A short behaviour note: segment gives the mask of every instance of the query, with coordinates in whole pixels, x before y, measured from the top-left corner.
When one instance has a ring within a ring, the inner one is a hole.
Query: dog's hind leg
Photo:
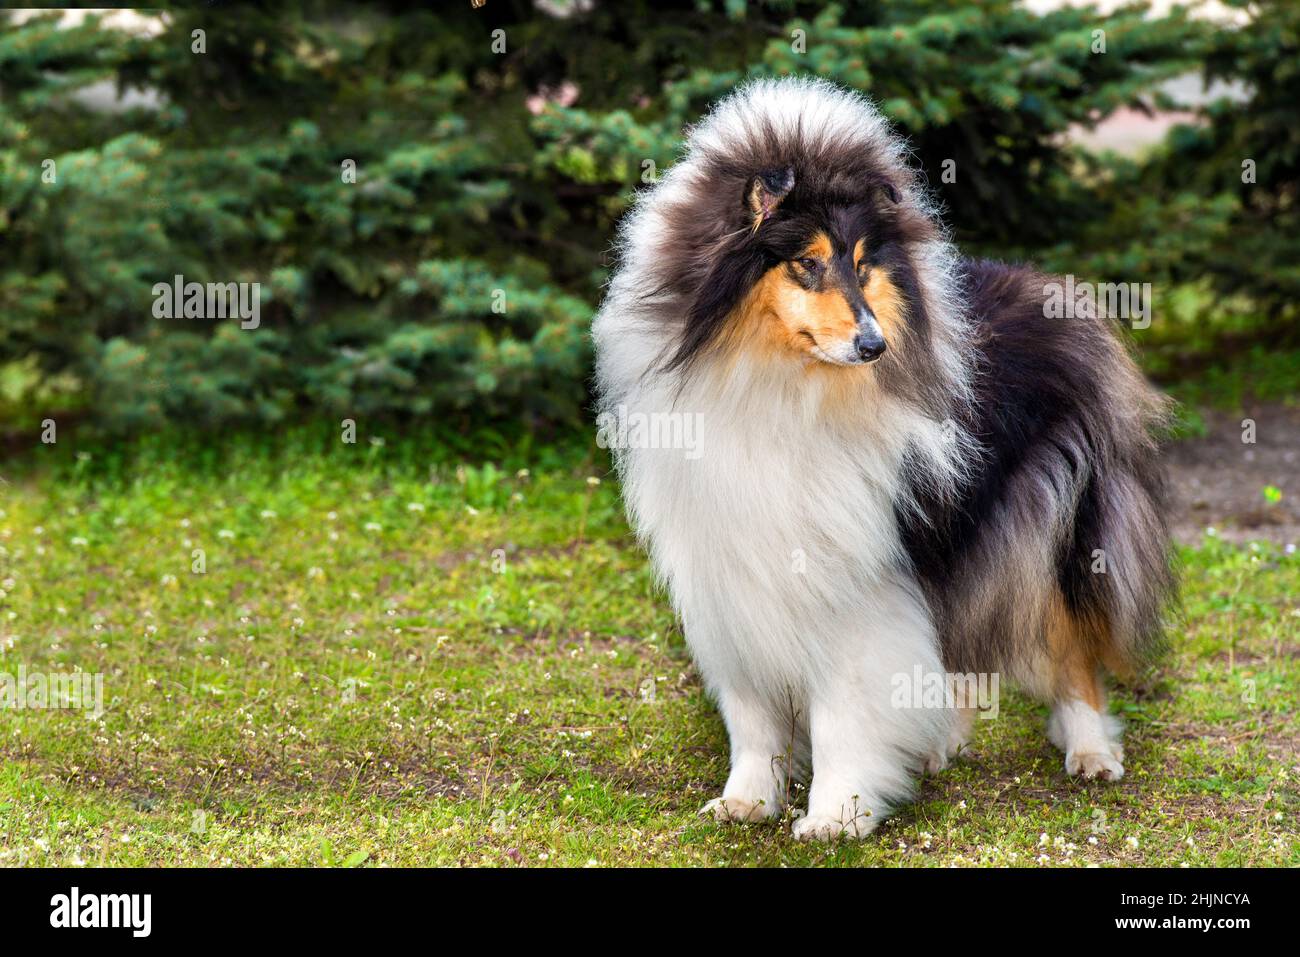
[[[1105,691],[1096,651],[1102,644],[1096,626],[1083,621],[1068,609],[1059,592],[1052,600],[1046,618],[1046,636],[1052,668],[1051,686],[1052,710],[1048,725],[1049,739],[1064,752],[1066,772],[1089,779],[1118,780],[1124,773],[1119,721],[1107,713]]]

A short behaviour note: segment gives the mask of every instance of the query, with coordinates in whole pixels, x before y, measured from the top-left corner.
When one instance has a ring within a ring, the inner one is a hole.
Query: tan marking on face
[[[904,302],[902,295],[892,280],[888,269],[878,267],[871,270],[863,292],[867,304],[875,316],[888,347],[893,349],[899,346],[903,337],[903,324]]]
[[[905,305],[902,294],[894,283],[888,267],[874,267],[867,270],[867,280],[863,285],[864,298],[875,316],[889,349],[897,349],[904,337],[903,317]],[[859,239],[855,245],[853,258],[855,274],[861,277],[864,263],[867,259],[867,248],[865,239]]]
[[[823,232],[817,232],[809,244],[800,254],[799,258],[807,258],[818,259],[824,262],[829,260],[833,252],[833,247],[829,237]]]
[[[777,364],[802,363],[802,372],[818,389],[824,414],[851,434],[861,433],[864,418],[880,405],[872,398],[879,384],[867,365],[840,366],[822,360],[802,330],[827,339],[836,334],[851,339],[856,333],[856,325],[843,295],[810,293],[791,279],[785,264],[771,269],[756,285],[730,319],[719,342],[719,354],[725,364],[746,355]]]
[[[828,361],[822,353],[834,354],[855,337],[857,325],[851,310],[843,295],[835,290],[821,292],[804,289],[788,275],[785,266],[777,266],[766,273],[739,309],[725,335],[729,347],[755,349],[773,356],[799,356],[824,362]]]

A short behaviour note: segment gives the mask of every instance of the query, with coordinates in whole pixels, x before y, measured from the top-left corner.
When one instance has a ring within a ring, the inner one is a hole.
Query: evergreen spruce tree
[[[1156,104],[1159,82],[1197,67],[1206,31],[1179,12],[1155,18],[1139,3],[1107,15],[1077,7],[1038,16],[1006,0],[971,5],[944,0],[857,4],[787,2],[490,0],[478,9],[466,1],[436,5],[393,3],[371,6],[311,2],[186,9],[167,13],[149,37],[106,27],[94,16],[75,28],[58,26],[59,14],[0,18],[0,408],[8,429],[28,429],[46,413],[79,414],[103,428],[128,432],[175,423],[214,427],[306,416],[430,417],[459,427],[487,421],[576,422],[583,415],[590,359],[587,328],[608,270],[613,227],[635,192],[673,163],[686,125],[747,76],[818,75],[870,94],[914,146],[960,240],[973,251],[1010,256],[1073,255],[1084,236],[1106,249],[1108,171],[1089,172],[1063,135],[1073,126],[1094,124],[1120,106]],[[153,287],[178,275],[191,282],[260,282],[263,303],[258,329],[230,320],[155,317]],[[88,105],[85,88],[100,81],[124,97],[112,110]]]

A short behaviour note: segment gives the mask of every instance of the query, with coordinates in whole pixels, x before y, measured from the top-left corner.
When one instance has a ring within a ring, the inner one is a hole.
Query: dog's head
[[[685,321],[668,367],[686,369],[708,354],[745,354],[771,362],[846,375],[879,376],[899,382],[921,378],[930,339],[920,251],[940,234],[915,188],[911,171],[850,140],[805,135],[754,136],[765,147],[746,155],[729,144],[729,152],[706,155],[702,187],[665,219],[681,243],[664,244],[666,264],[676,277],[690,276]]]
[[[895,277],[911,274],[904,243],[894,226],[899,193],[888,181],[863,187],[861,195],[828,202],[812,188],[800,191],[797,170],[787,167],[755,174],[744,190],[742,216],[750,219],[748,240],[762,265],[762,273],[729,318],[728,338],[739,347],[761,349],[780,357],[847,367],[861,366],[881,359],[893,347],[898,347],[910,312],[908,300]]]
[[[639,195],[634,212],[620,226],[620,262],[595,331],[609,370],[615,330],[635,331],[626,352],[627,369],[645,363],[645,373],[687,379],[697,370],[744,355],[749,367],[840,384],[860,383],[918,403],[942,418],[968,387],[969,332],[956,307],[961,285],[956,259],[905,142],[893,132],[885,118],[866,98],[818,80],[788,78],[749,82],[721,101],[691,132],[683,157],[655,186]],[[858,391],[834,391],[850,399]]]

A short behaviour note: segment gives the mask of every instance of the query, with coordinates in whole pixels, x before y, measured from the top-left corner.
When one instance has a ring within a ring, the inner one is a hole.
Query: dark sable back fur
[[[984,451],[955,501],[943,502],[917,487],[922,513],[898,511],[905,543],[919,577],[941,610],[945,648],[953,668],[977,670],[1014,654],[1015,629],[1004,625],[1026,618],[1025,595],[1012,587],[1000,596],[990,621],[970,621],[961,604],[993,550],[1016,545],[1016,536],[1053,535],[1053,528],[1008,528],[1007,514],[1029,514],[1036,503],[1049,497],[1040,483],[1046,481],[1054,499],[1074,505],[1060,519],[1054,571],[1069,610],[1082,619],[1104,623],[1113,647],[1095,649],[1099,659],[1109,650],[1120,660],[1136,661],[1153,650],[1161,633],[1160,618],[1170,596],[1172,577],[1165,515],[1165,485],[1152,436],[1164,417],[1164,400],[1146,384],[1103,319],[1048,319],[1043,312],[1045,277],[1029,269],[992,262],[964,260],[962,280],[976,347],[973,400],[963,423]],[[1107,573],[1092,571],[1097,548],[1107,553]]]

